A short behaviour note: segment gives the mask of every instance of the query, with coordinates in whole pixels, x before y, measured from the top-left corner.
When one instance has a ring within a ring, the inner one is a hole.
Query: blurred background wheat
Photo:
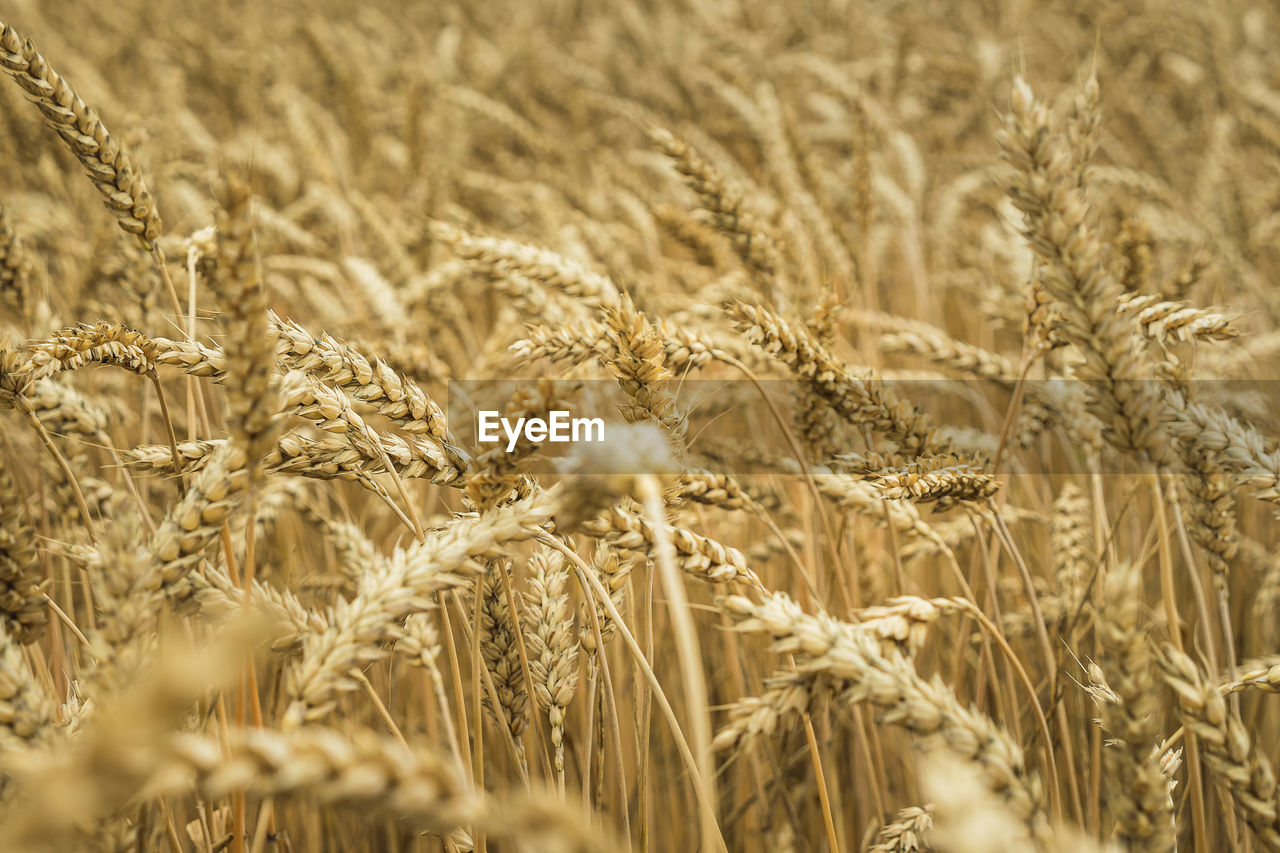
[[[221,3],[6,0],[0,17],[0,459],[0,849],[148,851],[786,850],[896,851],[1279,850],[1280,559],[1275,555],[1280,463],[1273,374],[1280,354],[1280,11],[1253,2],[777,2],[704,0]],[[449,381],[512,379],[504,414],[527,418],[581,406],[591,380],[608,381],[623,402],[606,413],[625,448],[572,452],[580,474],[550,475],[535,441],[493,447],[462,440]],[[788,384],[784,404],[759,405],[766,378]],[[723,381],[720,393],[693,394],[691,379]],[[786,435],[780,450],[758,440],[771,424]]]

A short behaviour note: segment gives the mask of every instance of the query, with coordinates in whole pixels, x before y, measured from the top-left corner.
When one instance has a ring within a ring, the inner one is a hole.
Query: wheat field
[[[1280,554],[1280,423],[1276,409],[1280,340],[1280,9],[1243,0],[1062,3],[697,0],[483,0],[427,3],[6,0],[0,7],[0,799],[0,851],[900,851],[1280,851]],[[520,424],[599,416],[604,438],[555,443],[531,426],[486,438],[482,411]]]

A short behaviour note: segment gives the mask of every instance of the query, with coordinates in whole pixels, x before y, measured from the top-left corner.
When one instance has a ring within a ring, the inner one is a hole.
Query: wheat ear
[[[31,298],[33,263],[25,248],[12,229],[5,215],[4,208],[0,205],[0,296],[23,319],[29,318],[32,311]]]
[[[1076,375],[1091,383],[1092,409],[1106,427],[1104,435],[1120,452],[1135,452],[1163,465],[1170,460],[1170,446],[1161,421],[1161,408],[1125,319],[1116,310],[1122,288],[1106,269],[1101,246],[1087,222],[1089,209],[1064,140],[1050,131],[1047,108],[1035,98],[1028,84],[1019,77],[1014,84],[1011,109],[998,136],[1004,155],[1015,167],[1008,195],[1027,218],[1023,236],[1046,267],[1041,280],[1062,316],[1057,330],[1084,353],[1085,360]]]
[[[937,680],[925,681],[907,658],[896,652],[885,653],[873,634],[825,615],[809,616],[784,595],[770,595],[759,604],[739,595],[720,599],[720,607],[733,618],[739,631],[772,637],[776,652],[795,655],[798,671],[790,677],[798,686],[814,679],[830,679],[848,703],[869,703],[880,710],[885,721],[900,724],[921,740],[941,743],[961,760],[975,763],[988,788],[999,796],[1036,837],[1044,837],[1049,829],[1042,809],[1039,783],[1025,767],[1022,751],[1008,734],[985,715],[963,707],[950,689]],[[731,723],[716,738],[717,747],[735,746],[747,732]]]
[[[11,634],[21,644],[33,642],[45,632],[49,611],[44,602],[44,591],[50,584],[45,580],[34,529],[29,525],[24,498],[10,472],[4,454],[0,452],[0,633]]]
[[[1218,687],[1189,656],[1167,646],[1159,658],[1165,681],[1177,694],[1182,721],[1189,731],[1195,734],[1205,761],[1210,770],[1223,781],[1240,811],[1254,831],[1255,837],[1267,850],[1280,851],[1280,803],[1277,798],[1277,784],[1274,768],[1256,744],[1242,721],[1229,707]]]
[[[606,847],[582,819],[541,796],[496,800],[472,792],[451,759],[423,745],[412,747],[363,731],[353,736],[326,728],[310,727],[287,733],[260,728],[231,731],[224,745],[217,737],[191,734],[172,736],[147,789],[153,794],[179,790],[189,779],[206,797],[217,798],[243,787],[263,796],[307,796],[338,808],[391,814],[416,830],[447,834],[454,828],[468,824],[496,839],[535,840],[535,848],[573,853],[602,853]]]
[[[779,271],[779,254],[775,240],[758,224],[758,218],[740,192],[730,188],[719,171],[690,146],[666,130],[655,128],[648,132],[653,144],[668,157],[699,199],[700,206],[710,214],[713,225],[728,238],[741,261],[767,289]]]
[[[286,684],[291,703],[284,718],[288,727],[322,718],[335,707],[338,693],[358,686],[348,674],[354,668],[385,657],[383,644],[401,637],[405,616],[429,609],[436,591],[460,587],[481,571],[477,559],[500,556],[502,544],[530,538],[551,519],[557,505],[554,495],[539,491],[529,497],[471,519],[456,522],[443,531],[380,560],[375,568],[361,578],[355,598],[339,601],[326,616],[323,630],[312,631],[302,641],[302,658],[287,671]]]
[[[52,732],[54,704],[38,682],[24,659],[19,643],[7,632],[0,630],[0,751],[7,752],[22,750],[40,746]],[[4,789],[4,775],[0,770],[0,795]]]
[[[217,253],[209,279],[220,304],[226,335],[224,349],[229,377],[227,400],[228,425],[233,440],[244,448],[253,473],[272,444],[277,427],[278,395],[271,386],[275,367],[276,331],[268,316],[269,309],[266,289],[259,273],[251,209],[251,198],[245,177],[229,173],[219,188],[219,207],[217,213]]]
[[[901,452],[912,455],[941,452],[946,449],[930,425],[928,416],[910,404],[898,401],[891,391],[878,379],[857,377],[806,330],[761,307],[738,302],[726,308],[736,325],[753,343],[784,364],[801,380],[827,401],[838,413],[855,426],[866,426],[899,443]]]
[[[567,589],[569,570],[561,553],[542,548],[535,552],[529,560],[529,590],[525,594],[526,648],[538,706],[549,714],[550,737],[554,751],[554,763],[562,788],[565,773],[563,736],[567,709],[575,694],[579,676],[578,665],[578,643],[575,635],[573,614],[569,611]]]
[[[1109,799],[1118,823],[1117,836],[1131,850],[1165,853],[1176,849],[1176,831],[1174,813],[1168,785],[1160,769],[1158,746],[1161,739],[1161,715],[1154,682],[1152,660],[1142,616],[1141,572],[1134,564],[1121,564],[1111,569],[1106,578],[1103,609],[1096,628],[1103,647],[1102,667],[1116,700],[1102,703],[1102,727],[1119,741],[1105,754],[1111,793]]]
[[[870,853],[920,853],[928,849],[928,839],[933,826],[933,809],[929,806],[920,807],[915,806],[900,810],[894,821],[884,826],[878,834],[876,843],[870,849]]]
[[[149,192],[128,151],[111,136],[95,111],[85,103],[35,48],[29,39],[4,22],[0,22],[0,65],[27,94],[68,148],[80,161],[123,230],[137,238],[149,250],[162,231],[161,221]]]

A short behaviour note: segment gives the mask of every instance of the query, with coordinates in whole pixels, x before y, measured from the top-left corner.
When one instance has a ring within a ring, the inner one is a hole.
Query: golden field
[[[1233,851],[1280,850],[1280,626],[1280,428],[1274,406],[1280,350],[1280,11],[1262,2],[722,2],[718,0],[214,3],[11,0],[0,8],[0,652],[0,851],[225,851]],[[481,442],[471,418],[480,399],[511,421],[600,414],[610,441],[551,447],[532,432]]]

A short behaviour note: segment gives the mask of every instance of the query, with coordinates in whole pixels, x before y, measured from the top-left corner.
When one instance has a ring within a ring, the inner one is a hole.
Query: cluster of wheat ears
[[[212,3],[13,0],[0,18],[0,408],[0,849],[7,851],[909,851],[1280,851],[1280,624],[1280,424],[1268,375],[1280,361],[1280,12],[1265,2],[1020,3],[719,0]],[[461,439],[449,381],[516,378],[502,413],[512,419],[574,409],[595,379],[621,396],[610,412],[611,450],[575,447],[557,468],[535,440],[489,445]]]

